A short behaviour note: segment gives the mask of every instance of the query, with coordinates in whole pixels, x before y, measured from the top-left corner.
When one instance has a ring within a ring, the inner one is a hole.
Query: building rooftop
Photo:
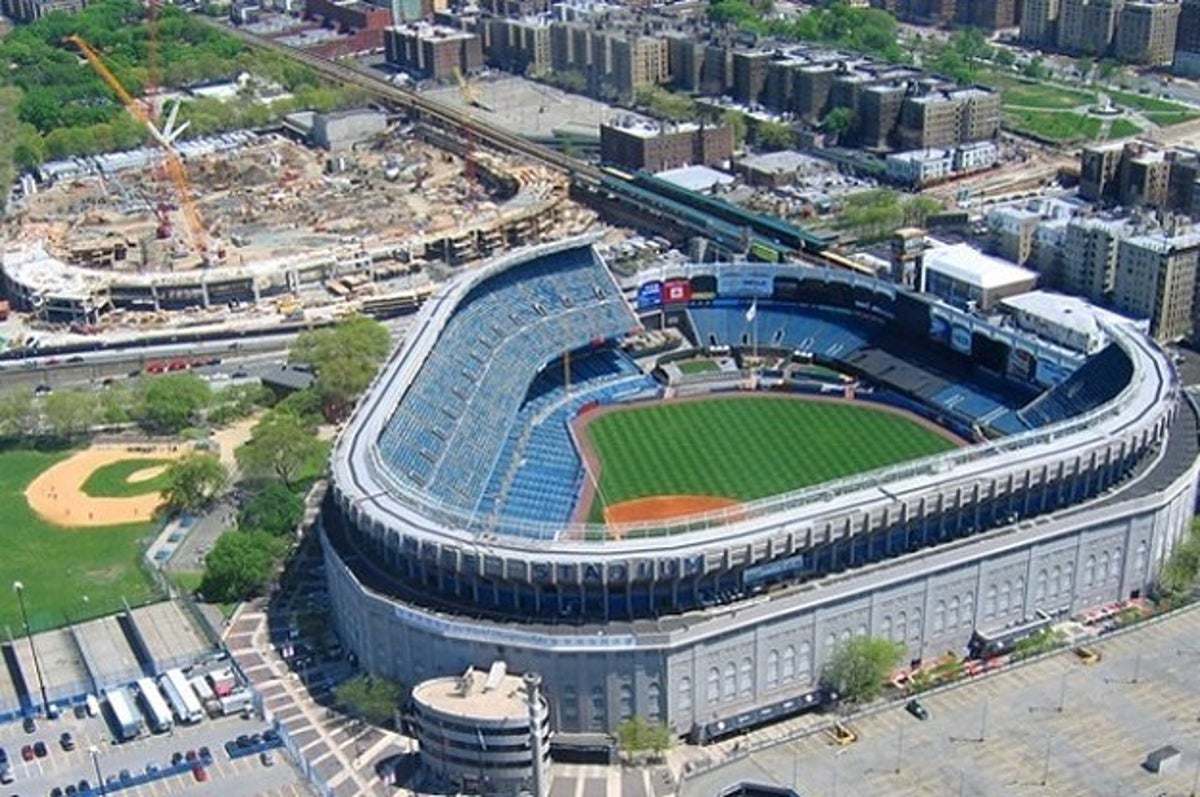
[[[526,689],[522,678],[507,674],[500,663],[501,677],[495,678],[496,664],[490,673],[477,672],[473,667],[462,676],[432,679],[424,682],[414,688],[412,694],[414,701],[442,713],[487,720],[513,719],[527,717]]]
[[[813,170],[830,171],[836,168],[827,162],[794,150],[781,150],[779,151],[749,155],[740,159],[739,164],[750,169],[772,172],[794,172],[802,170]]]
[[[1143,234],[1125,238],[1124,242],[1131,246],[1149,250],[1162,254],[1167,254],[1173,251],[1192,248],[1200,246],[1200,227],[1194,227],[1181,234],[1171,235],[1164,231]]]
[[[474,38],[475,34],[470,32],[446,26],[433,24],[426,22],[421,21],[393,26],[389,29],[403,35],[408,35],[423,39],[449,40]]]
[[[887,156],[887,160],[892,161],[917,162],[927,162],[946,159],[951,157],[952,150],[933,148],[928,149],[914,150],[890,154]]]
[[[931,239],[934,245],[924,254],[924,265],[926,269],[938,272],[961,282],[986,290],[1037,279],[1037,273],[1020,267],[1001,259],[983,253],[967,244],[939,245]]]
[[[1072,329],[1084,335],[1106,337],[1101,324],[1137,325],[1132,320],[1095,306],[1078,297],[1044,291],[1034,291],[1002,299],[1000,304],[1003,308],[1019,311],[1064,328]]]
[[[676,133],[692,132],[699,129],[699,125],[695,123],[675,123],[655,122],[629,117],[621,117],[601,127],[606,126],[632,135],[644,138],[651,138]]]
[[[666,170],[656,174],[657,177],[680,187],[695,191],[706,192],[719,185],[726,185],[731,184],[735,181],[733,177],[721,171],[702,165],[695,165]]]

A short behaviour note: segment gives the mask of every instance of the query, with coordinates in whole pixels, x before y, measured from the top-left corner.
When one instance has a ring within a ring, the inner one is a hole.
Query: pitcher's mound
[[[729,498],[707,495],[668,495],[641,498],[620,502],[605,508],[604,513],[606,524],[613,525],[635,524],[649,521],[666,520],[701,514],[736,506],[740,503]]]

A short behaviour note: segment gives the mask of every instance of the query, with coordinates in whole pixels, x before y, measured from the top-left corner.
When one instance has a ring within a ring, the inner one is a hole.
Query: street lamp
[[[26,606],[23,595],[24,589],[23,583],[19,581],[13,581],[13,589],[17,596],[30,648],[42,699],[44,716],[49,716],[49,703],[39,658],[33,640],[32,630],[28,618]]]
[[[91,745],[88,749],[94,768],[100,796],[106,795],[107,789],[102,774],[99,762],[99,750],[95,745]]]

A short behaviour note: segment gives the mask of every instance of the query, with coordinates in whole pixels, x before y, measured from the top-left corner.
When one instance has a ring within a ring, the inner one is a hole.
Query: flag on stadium
[[[477,738],[481,748],[481,750],[486,752],[488,749],[484,736],[480,728],[476,728]]]
[[[746,323],[753,322],[757,314],[757,298],[755,298],[745,314]]]

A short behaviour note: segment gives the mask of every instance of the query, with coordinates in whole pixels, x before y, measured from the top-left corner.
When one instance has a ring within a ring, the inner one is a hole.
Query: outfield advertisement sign
[[[659,307],[663,301],[663,283],[658,281],[654,281],[643,284],[639,287],[637,297],[637,308],[641,310]]]
[[[672,279],[666,281],[663,285],[663,299],[665,303],[671,304],[686,303],[690,301],[692,296],[692,290],[690,282],[686,279]]]
[[[1062,382],[1068,375],[1068,371],[1058,363],[1052,361],[1041,359],[1037,359],[1036,379],[1037,383],[1047,387],[1052,387]]]
[[[774,291],[774,280],[775,272],[763,270],[748,269],[744,270],[730,270],[722,271],[719,276],[719,294],[725,297],[748,298],[770,298]]]
[[[931,339],[944,343],[948,343],[950,336],[950,321],[941,315],[935,313],[930,315],[930,325],[929,334]]]
[[[1029,351],[1019,348],[1013,348],[1010,352],[1009,356],[1008,371],[1010,376],[1023,381],[1032,382],[1037,363],[1036,357]]]
[[[971,333],[965,326],[956,325],[951,328],[950,343],[952,348],[961,353],[969,355],[972,351],[972,340]]]

